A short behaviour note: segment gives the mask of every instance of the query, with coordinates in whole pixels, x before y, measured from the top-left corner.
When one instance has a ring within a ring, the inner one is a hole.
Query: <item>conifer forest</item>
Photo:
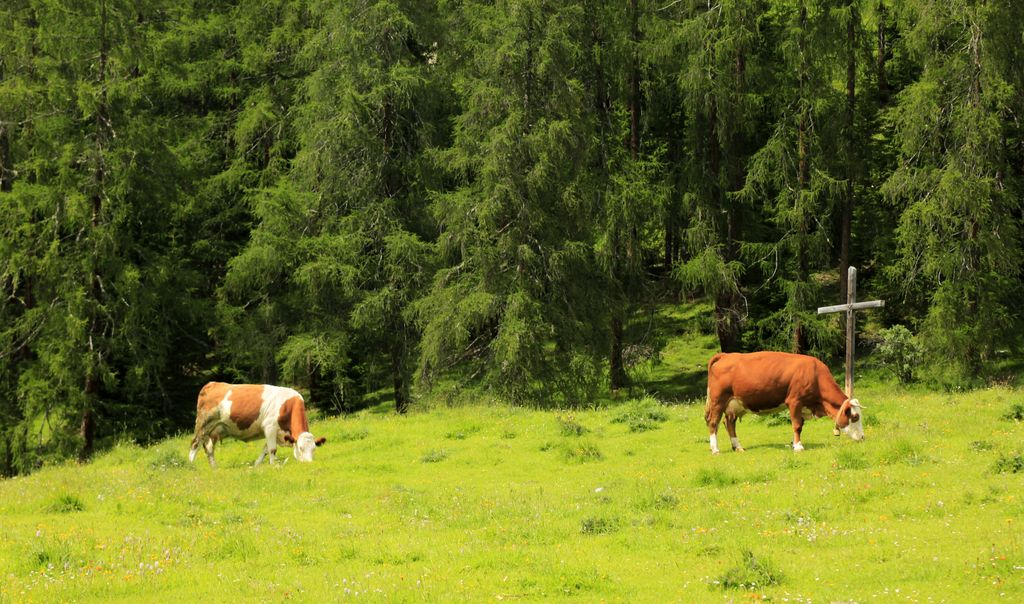
[[[886,299],[886,308],[861,316],[865,347],[899,326],[921,356],[915,363],[937,387],[960,388],[990,380],[1021,354],[1024,247],[1024,1],[991,0],[3,0],[0,11],[0,474],[22,474],[49,460],[87,458],[121,438],[145,442],[192,429],[197,392],[209,380],[283,384],[303,390],[312,407],[331,414],[360,409],[371,396],[388,398],[397,413],[413,409],[422,398],[466,390],[512,404],[559,408],[582,406],[630,385],[632,364],[658,347],[648,318],[654,306],[702,299],[722,351],[786,350],[839,360],[846,340],[837,316],[816,314],[817,307],[845,302],[847,267],[859,269],[858,297]]]

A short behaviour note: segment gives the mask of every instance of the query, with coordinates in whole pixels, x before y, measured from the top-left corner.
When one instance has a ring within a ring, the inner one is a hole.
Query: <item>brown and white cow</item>
[[[803,450],[800,437],[805,417],[822,417],[827,415],[834,420],[836,436],[842,431],[858,442],[864,438],[860,403],[855,399],[848,398],[835,381],[826,365],[814,357],[790,353],[765,351],[752,353],[718,353],[708,361],[708,396],[705,417],[709,431],[711,453],[718,454],[717,432],[720,419],[724,415],[732,446],[735,451],[744,451],[736,435],[736,420],[747,412],[760,413],[772,412],[784,406],[788,407],[794,432],[793,449],[797,452]]]
[[[204,447],[211,467],[215,467],[214,448],[219,439],[226,436],[248,441],[265,438],[266,442],[263,451],[256,461],[258,466],[269,453],[271,465],[275,462],[276,450],[279,443],[293,443],[293,454],[298,461],[312,462],[314,450],[325,442],[325,438],[314,439],[309,430],[303,397],[293,389],[270,385],[234,384],[211,382],[203,387],[198,396],[195,433],[188,458],[193,463],[200,446]]]

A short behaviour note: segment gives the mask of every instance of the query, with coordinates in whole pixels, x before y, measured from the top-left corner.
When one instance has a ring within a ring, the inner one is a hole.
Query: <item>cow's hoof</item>
[[[745,450],[744,448],[740,447],[735,447],[734,450],[736,452],[744,452]]]
[[[804,450],[804,447],[800,444],[799,443],[792,446],[794,452],[799,452]]]
[[[717,455],[721,452],[719,450],[715,449],[713,450],[711,450],[711,454],[713,455]]]

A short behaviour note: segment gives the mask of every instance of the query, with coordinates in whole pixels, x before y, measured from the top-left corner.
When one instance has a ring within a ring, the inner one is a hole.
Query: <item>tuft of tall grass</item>
[[[728,569],[718,577],[717,583],[724,589],[745,590],[756,590],[776,585],[783,581],[783,574],[767,558],[756,556],[751,550],[743,550],[740,563]]]
[[[83,511],[85,510],[85,506],[81,499],[74,495],[66,493],[57,496],[47,507],[47,511],[55,513],[69,513]]]
[[[1015,474],[1024,472],[1024,456],[1018,453],[1011,455],[1003,455],[1002,453],[993,465],[993,472],[997,474],[1003,474],[1010,473]]]
[[[660,403],[652,397],[648,396],[628,403],[622,411],[612,419],[612,423],[625,423],[628,427],[630,432],[643,432],[658,428],[660,423],[668,421],[668,414]]]
[[[559,426],[561,435],[568,437],[579,437],[589,432],[589,429],[584,426],[575,419],[575,416],[570,414],[566,416],[558,416],[557,419]]]

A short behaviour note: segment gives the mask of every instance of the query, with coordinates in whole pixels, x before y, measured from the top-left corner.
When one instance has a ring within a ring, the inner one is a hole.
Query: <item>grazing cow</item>
[[[315,439],[309,431],[303,397],[293,389],[270,385],[230,384],[219,382],[210,382],[203,387],[198,396],[195,433],[188,458],[193,463],[200,446],[204,447],[211,467],[215,467],[214,450],[217,441],[224,436],[234,437],[246,441],[266,438],[263,451],[255,463],[259,465],[269,453],[271,465],[275,462],[276,450],[279,443],[289,443],[294,445],[293,454],[299,461],[312,462],[315,448],[325,442],[326,438]]]
[[[736,420],[746,412],[763,413],[775,411],[785,405],[789,410],[794,434],[793,451],[803,451],[800,436],[805,417],[822,417],[827,415],[834,420],[836,436],[842,431],[858,442],[864,438],[860,405],[857,400],[848,398],[835,381],[825,364],[811,356],[779,352],[757,352],[748,354],[734,353],[718,353],[708,361],[708,396],[705,417],[709,431],[711,453],[718,454],[717,432],[720,419],[724,413],[733,450],[743,451],[736,435]]]

